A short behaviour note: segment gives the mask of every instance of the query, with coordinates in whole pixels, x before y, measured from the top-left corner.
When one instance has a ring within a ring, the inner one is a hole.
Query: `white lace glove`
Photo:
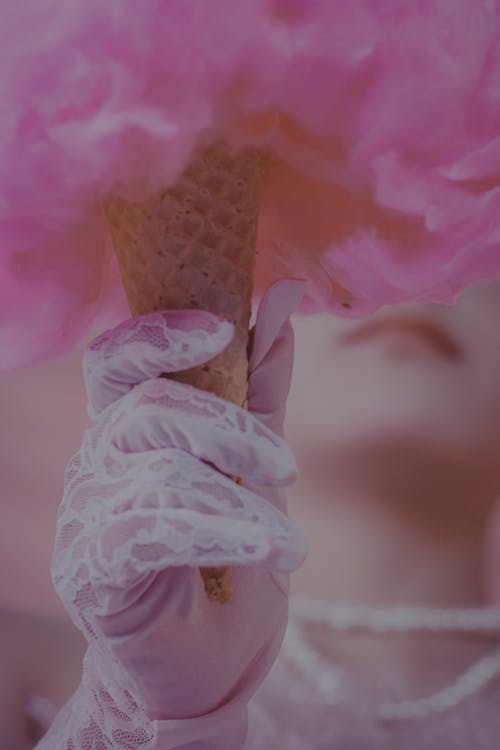
[[[172,750],[239,750],[246,737],[246,705],[276,659],[287,623],[288,572],[298,568],[307,550],[303,536],[286,517],[283,486],[295,479],[295,465],[291,452],[278,434],[281,430],[293,356],[293,338],[288,318],[302,296],[302,282],[286,281],[272,286],[260,305],[250,362],[249,412],[201,390],[157,376],[202,364],[224,349],[232,337],[233,326],[205,312],[166,312],[132,319],[94,340],[83,355],[90,414],[96,424],[84,433],[82,448],[71,461],[66,472],[64,497],[60,508],[53,568],[54,583],[70,614],[89,642],[81,686],[39,746],[39,750],[137,750],[150,747]],[[234,565],[234,598],[225,605],[208,601],[198,567]],[[233,474],[244,479],[241,486],[232,481]]]

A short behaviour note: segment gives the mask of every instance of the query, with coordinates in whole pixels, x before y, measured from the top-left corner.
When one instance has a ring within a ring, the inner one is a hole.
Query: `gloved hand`
[[[69,463],[59,515],[53,569],[54,584],[72,617],[89,641],[81,686],[54,723],[38,750],[143,750],[239,750],[246,737],[246,706],[278,655],[287,622],[288,574],[300,565],[307,549],[303,536],[287,518],[284,486],[296,477],[293,456],[280,436],[293,359],[293,336],[288,318],[302,296],[303,282],[285,281],[275,284],[263,298],[257,316],[250,362],[248,411],[202,391],[158,375],[200,365],[224,349],[232,338],[233,326],[208,313],[195,311],[167,312],[134,318],[93,340],[83,355],[90,414],[96,424],[84,433],[82,448]],[[198,568],[205,566],[233,566],[233,598],[227,605],[208,601]],[[235,483],[230,476],[242,477],[242,486]]]

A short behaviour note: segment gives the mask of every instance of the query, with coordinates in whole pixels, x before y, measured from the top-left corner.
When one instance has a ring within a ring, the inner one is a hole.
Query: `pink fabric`
[[[10,369],[66,351],[87,328],[91,318],[113,301],[118,285],[101,201],[113,193],[137,200],[176,180],[198,146],[223,138],[232,146],[257,145],[272,156],[262,202],[256,284],[262,290],[273,277],[302,276],[310,281],[302,309],[329,309],[355,315],[406,299],[451,300],[462,285],[500,270],[500,91],[499,0],[420,1],[416,0],[213,0],[150,0],[139,9],[133,0],[49,0],[45,2],[4,0],[0,9],[0,66],[4,72],[0,104],[6,114],[0,125],[0,369]]]
[[[305,557],[306,543],[301,533],[287,518],[283,486],[295,478],[295,462],[280,434],[293,361],[292,329],[288,319],[303,294],[302,282],[282,281],[269,290],[257,315],[254,345],[249,366],[249,411],[192,387],[159,377],[161,373],[187,369],[207,361],[228,346],[234,326],[208,313],[193,311],[164,312],[132,319],[92,340],[84,352],[84,371],[93,426],[84,433],[82,446],[67,467],[53,566],[54,583],[68,611],[89,642],[82,684],[38,748],[85,750],[89,747],[139,749],[145,747],[226,750],[242,747],[246,733],[246,705],[278,655],[287,620],[288,573],[297,568]],[[223,605],[207,601],[198,567],[234,565],[234,593],[230,603]],[[229,477],[242,477],[240,486]]]

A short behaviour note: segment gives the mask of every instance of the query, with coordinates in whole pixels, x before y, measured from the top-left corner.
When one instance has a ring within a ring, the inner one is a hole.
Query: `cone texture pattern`
[[[213,147],[198,156],[174,185],[142,203],[132,204],[121,199],[107,201],[106,211],[127,297],[132,314],[138,315],[166,309],[204,309],[221,316],[235,324],[235,338],[224,352],[205,365],[169,377],[209,391],[240,405],[246,403],[248,370],[247,350],[260,192],[264,163],[261,154],[248,151],[233,156],[222,147]],[[230,596],[230,577],[228,569],[209,569],[201,571],[209,597],[218,601],[227,601]]]

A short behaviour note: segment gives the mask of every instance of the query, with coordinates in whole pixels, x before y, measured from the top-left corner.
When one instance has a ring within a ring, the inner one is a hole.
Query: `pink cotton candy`
[[[116,269],[102,210],[103,198],[118,194],[136,201],[175,181],[196,148],[224,137],[235,148],[257,144],[272,156],[262,202],[256,287],[257,293],[279,276],[306,277],[309,283],[302,310],[330,310],[358,316],[385,304],[411,299],[451,301],[464,285],[500,271],[500,0],[224,0],[152,0],[139,4],[133,0],[3,0],[0,9],[0,244],[0,369],[8,369],[67,350],[87,329],[90,321],[119,294]]]

